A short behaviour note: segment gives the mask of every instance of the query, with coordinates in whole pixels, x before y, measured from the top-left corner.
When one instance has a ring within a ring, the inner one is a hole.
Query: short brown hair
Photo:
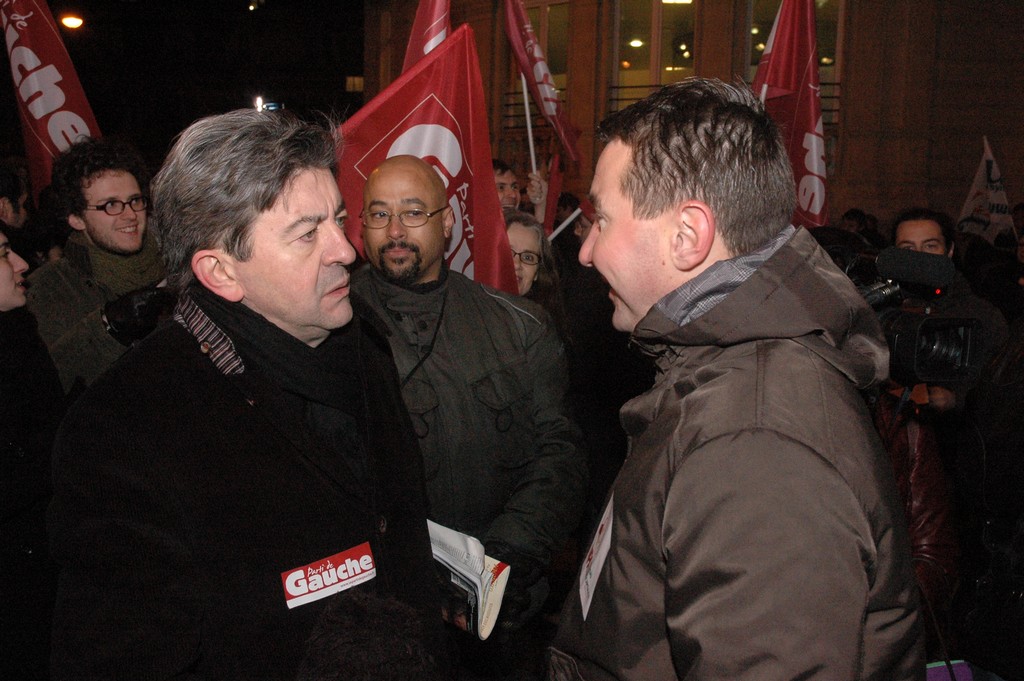
[[[796,203],[794,181],[789,159],[778,129],[746,85],[731,85],[715,79],[690,78],[667,86],[603,120],[598,132],[604,140],[619,140],[631,149],[632,158],[621,179],[622,192],[632,200],[635,217],[646,220],[657,216],[684,200],[698,200],[710,207],[726,246],[736,255],[756,250],[786,227],[792,219]]]

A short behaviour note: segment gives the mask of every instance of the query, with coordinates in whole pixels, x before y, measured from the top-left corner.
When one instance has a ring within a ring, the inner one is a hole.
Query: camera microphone
[[[885,279],[907,284],[913,284],[933,289],[945,289],[953,280],[955,273],[954,265],[949,257],[894,247],[889,247],[879,253],[876,260],[878,274]]]

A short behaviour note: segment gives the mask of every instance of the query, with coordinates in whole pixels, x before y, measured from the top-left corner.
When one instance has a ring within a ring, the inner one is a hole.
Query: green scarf
[[[68,238],[69,243],[87,249],[92,276],[116,296],[141,288],[154,285],[164,278],[165,270],[156,241],[151,230],[147,229],[144,236],[142,249],[137,253],[130,255],[115,254],[91,244],[83,232],[75,231]]]

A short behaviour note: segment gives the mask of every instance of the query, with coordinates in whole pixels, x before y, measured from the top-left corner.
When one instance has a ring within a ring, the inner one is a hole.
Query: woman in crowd
[[[552,248],[541,224],[532,215],[507,207],[504,211],[505,222],[513,259],[520,295],[541,305],[551,314],[560,337],[568,344],[565,321],[565,314],[561,296],[559,276]]]

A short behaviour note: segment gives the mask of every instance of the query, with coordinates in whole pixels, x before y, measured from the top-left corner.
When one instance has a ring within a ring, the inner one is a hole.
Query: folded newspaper
[[[434,558],[445,581],[442,591],[444,619],[452,624],[484,640],[488,638],[496,623],[505,589],[511,569],[508,564],[485,555],[483,545],[476,538],[427,520]]]

